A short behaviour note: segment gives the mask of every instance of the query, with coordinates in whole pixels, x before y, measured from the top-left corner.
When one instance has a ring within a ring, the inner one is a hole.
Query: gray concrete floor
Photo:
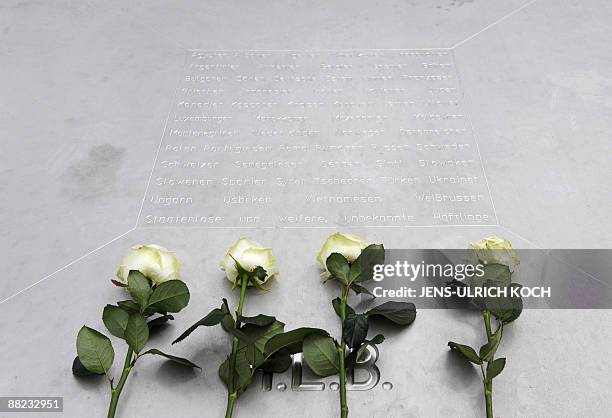
[[[70,372],[76,334],[83,323],[102,329],[101,308],[122,296],[108,282],[127,247],[137,243],[156,242],[175,250],[184,262],[184,276],[192,292],[192,302],[157,342],[163,350],[175,335],[218,303],[230,290],[216,266],[226,247],[240,235],[250,235],[274,248],[282,271],[271,292],[250,298],[247,311],[275,313],[290,326],[336,324],[327,302],[335,290],[319,285],[314,256],[329,230],[138,228],[137,220],[186,49],[292,50],[448,48],[452,51],[497,214],[497,224],[485,227],[403,228],[350,228],[352,232],[391,248],[465,247],[465,243],[493,233],[508,238],[521,248],[610,248],[611,175],[609,134],[612,123],[611,33],[612,5],[602,1],[501,0],[284,2],[278,1],[226,1],[128,2],[60,1],[46,2],[6,0],[0,6],[0,124],[3,129],[1,248],[6,271],[0,284],[2,348],[0,396],[65,396],[65,417],[104,416],[108,398],[106,384],[74,379]],[[610,416],[609,311],[528,311],[508,330],[501,351],[508,356],[508,367],[495,383],[496,416]],[[382,380],[395,383],[392,391],[375,390],[349,395],[353,417],[483,416],[479,376],[449,356],[446,343],[450,337],[476,343],[481,338],[479,319],[449,311],[421,311],[415,324],[380,347]],[[121,416],[220,416],[226,401],[215,371],[229,345],[220,330],[209,330],[172,349],[201,363],[204,372],[186,373],[152,358],[137,368],[120,403]],[[337,404],[334,392],[260,392],[255,388],[240,399],[236,417],[335,416]]]

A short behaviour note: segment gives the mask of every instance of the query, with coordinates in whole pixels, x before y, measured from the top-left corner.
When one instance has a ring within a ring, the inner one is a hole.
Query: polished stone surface
[[[612,93],[610,36],[611,4],[598,0],[579,1],[447,1],[225,2],[45,2],[6,0],[0,6],[0,125],[4,128],[0,191],[4,196],[0,221],[5,269],[0,287],[2,347],[0,396],[64,396],[65,417],[103,416],[107,402],[107,384],[73,378],[70,371],[76,333],[84,323],[102,330],[101,313],[104,304],[121,299],[120,290],[107,284],[126,248],[137,243],[156,242],[175,250],[184,263],[184,276],[192,292],[192,303],[155,342],[166,350],[172,338],[231,292],[216,266],[227,245],[246,234],[274,248],[282,273],[269,293],[249,297],[247,312],[274,313],[291,327],[304,325],[337,326],[328,302],[335,293],[333,286],[321,286],[313,256],[331,229],[250,228],[240,229],[140,228],[137,220],[187,50],[338,50],[447,48],[451,50],[497,216],[496,225],[392,228],[351,227],[345,229],[391,248],[460,247],[491,233],[504,236],[523,248],[610,248],[611,169],[609,164]],[[496,380],[495,403],[497,416],[607,416],[610,408],[610,312],[581,310],[529,310],[507,331],[500,351],[508,356],[507,370]],[[478,374],[449,354],[446,343],[451,337],[475,344],[482,338],[479,318],[453,311],[423,310],[410,328],[389,338],[381,347],[381,381],[392,381],[394,389],[349,393],[352,417],[482,416],[481,385]],[[226,400],[215,369],[227,350],[228,341],[220,330],[204,330],[171,350],[197,360],[203,372],[186,372],[151,357],[136,368],[120,403],[121,416],[220,416]],[[235,417],[334,416],[338,404],[334,392],[259,392],[256,386],[240,400]],[[115,343],[118,358],[122,356],[122,345]],[[289,374],[274,378],[289,383]]]

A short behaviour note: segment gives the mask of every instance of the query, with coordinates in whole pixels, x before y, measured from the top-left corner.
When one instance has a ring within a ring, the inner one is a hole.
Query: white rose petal
[[[317,257],[317,260],[326,271],[323,275],[329,277],[326,264],[327,258],[333,253],[338,253],[344,256],[349,262],[353,262],[369,244],[369,243],[354,235],[337,232],[328,237],[321,249]]]
[[[511,271],[520,264],[520,262],[510,242],[501,238],[494,236],[485,238],[475,243],[470,243],[468,247],[470,251],[471,257],[475,263],[479,262],[485,264],[502,264],[508,266]]]
[[[181,266],[180,262],[174,253],[164,247],[154,244],[148,245],[138,245],[131,248],[123,259],[117,271],[117,277],[121,282],[126,283],[130,271],[135,270],[140,272],[146,277],[150,279],[155,285],[170,280],[179,279]]]
[[[221,270],[225,272],[227,277],[231,282],[235,283],[238,275],[236,264],[237,261],[246,271],[253,272],[258,267],[262,267],[267,273],[266,279],[262,281],[258,280],[259,284],[265,283],[270,277],[279,274],[275,266],[276,261],[272,253],[272,249],[263,246],[258,242],[248,238],[242,238],[237,241],[228,249],[220,266]]]

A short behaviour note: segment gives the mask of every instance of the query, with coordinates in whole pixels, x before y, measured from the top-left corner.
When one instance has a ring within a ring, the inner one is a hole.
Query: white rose
[[[342,255],[350,262],[352,262],[359,257],[363,249],[367,247],[369,243],[354,235],[337,232],[328,237],[321,249],[317,257],[317,260],[326,271],[323,276],[329,277],[326,264],[327,258],[333,253],[338,253]]]
[[[271,276],[278,274],[278,269],[275,268],[275,259],[272,253],[272,249],[264,247],[259,243],[248,238],[242,238],[237,241],[228,249],[220,266],[221,270],[225,272],[228,278],[231,282],[236,283],[236,279],[238,275],[236,264],[237,261],[243,269],[250,272],[254,271],[259,266],[263,268],[267,273],[266,279],[262,281],[256,278],[252,278],[260,284],[264,284]]]
[[[163,247],[154,244],[148,245],[139,245],[132,247],[124,258],[116,274],[119,281],[126,283],[130,270],[134,270],[138,271],[151,280],[155,285],[163,282],[180,278],[180,273],[181,263],[174,253]]]
[[[479,262],[483,264],[502,264],[508,266],[511,272],[512,270],[521,263],[520,262],[510,242],[501,238],[494,236],[485,238],[475,243],[470,243],[468,247],[474,262]]]

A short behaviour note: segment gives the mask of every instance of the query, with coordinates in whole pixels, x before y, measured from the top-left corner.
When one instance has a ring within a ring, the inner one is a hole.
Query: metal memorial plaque
[[[445,225],[491,225],[497,223],[474,135],[472,131],[451,50],[282,51],[195,51],[188,50],[139,219],[139,227],[225,227],[280,228],[372,226],[391,227]]]

